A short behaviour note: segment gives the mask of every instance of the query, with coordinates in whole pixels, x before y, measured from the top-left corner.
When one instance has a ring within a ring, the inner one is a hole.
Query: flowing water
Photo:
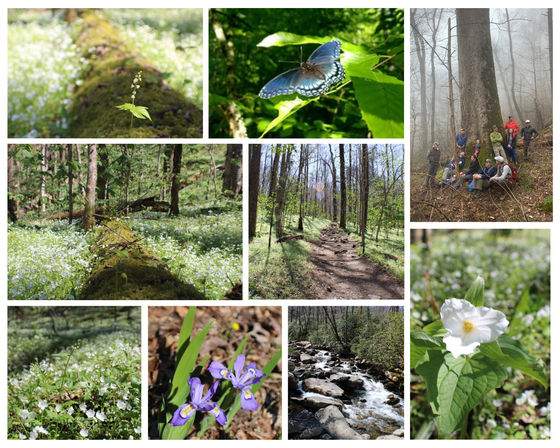
[[[392,393],[386,390],[383,384],[376,380],[349,361],[343,361],[337,362],[335,367],[331,361],[332,356],[329,351],[321,350],[314,354],[315,364],[310,364],[313,370],[326,371],[330,374],[340,373],[353,375],[363,380],[363,386],[347,396],[351,398],[351,403],[346,404],[343,410],[344,415],[351,421],[351,425],[360,431],[365,431],[374,437],[380,434],[393,432],[404,427],[404,418],[402,414],[403,408],[398,409],[385,403]],[[304,397],[321,396],[317,393],[304,391],[300,380],[298,387]],[[403,404],[402,398],[398,397],[398,404]]]

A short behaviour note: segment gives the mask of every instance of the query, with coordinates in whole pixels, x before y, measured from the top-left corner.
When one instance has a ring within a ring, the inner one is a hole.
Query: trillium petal
[[[228,376],[230,372],[229,371],[222,363],[215,361],[213,361],[210,365],[208,369],[213,377],[219,379],[227,379]]]
[[[259,405],[251,391],[249,389],[245,389],[241,391],[241,407],[246,410],[252,411],[256,411],[259,407]]]
[[[174,413],[170,423],[174,426],[183,426],[189,419],[193,417],[196,411],[193,406],[187,403],[179,407]]]
[[[476,349],[480,344],[480,342],[474,342],[467,344],[465,344],[462,338],[448,335],[447,335],[442,339],[446,345],[447,350],[456,358],[462,355],[469,355],[474,353]]]

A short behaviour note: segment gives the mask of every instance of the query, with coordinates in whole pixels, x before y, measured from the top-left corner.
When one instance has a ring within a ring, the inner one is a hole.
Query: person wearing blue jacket
[[[460,133],[456,135],[456,140],[457,148],[458,152],[465,151],[466,146],[468,138],[468,137],[464,128],[460,128]]]
[[[473,175],[474,184],[473,187],[473,193],[474,197],[478,197],[481,195],[482,191],[488,188],[490,184],[489,180],[496,175],[496,167],[492,165],[491,159],[486,159],[485,164],[480,171]]]

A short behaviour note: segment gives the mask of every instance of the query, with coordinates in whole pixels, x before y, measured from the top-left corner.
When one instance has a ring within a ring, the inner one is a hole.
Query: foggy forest
[[[411,9],[411,54],[411,221],[552,221],[552,9]],[[488,158],[499,174],[503,170],[508,171],[507,182],[479,181],[479,189],[469,176],[483,169]],[[428,156],[435,143],[439,144],[438,156],[431,161],[433,172],[430,176]],[[454,144],[462,128],[467,137],[465,145]],[[508,122],[512,124],[513,141],[508,140]],[[496,156],[503,156],[502,168],[497,165]],[[490,139],[492,131],[497,131],[496,141]],[[475,154],[478,162],[470,159]]]

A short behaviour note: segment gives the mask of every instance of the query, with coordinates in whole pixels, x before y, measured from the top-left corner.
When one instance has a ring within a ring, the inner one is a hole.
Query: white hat
[[[530,123],[531,121],[527,119],[525,122],[526,123]]]
[[[504,161],[504,158],[502,156],[499,156],[495,157],[495,160],[501,163],[505,162]]]

